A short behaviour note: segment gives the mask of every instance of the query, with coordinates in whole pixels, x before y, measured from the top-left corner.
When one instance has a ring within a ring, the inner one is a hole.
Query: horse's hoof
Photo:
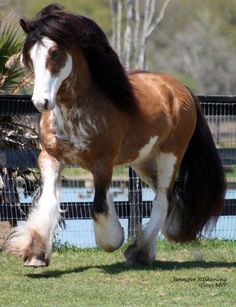
[[[129,265],[133,265],[137,264],[146,266],[152,264],[150,263],[154,260],[153,257],[150,257],[148,250],[145,250],[139,247],[138,248],[136,243],[135,243],[128,247],[124,254],[124,255],[126,259],[126,264]]]
[[[33,268],[42,267],[47,267],[49,265],[49,261],[47,258],[46,260],[44,256],[35,256],[31,258],[29,258],[24,262],[24,266],[27,267],[35,267]]]
[[[5,250],[7,253],[15,255],[19,257],[23,260],[24,266],[31,267],[44,267],[49,265],[49,258],[50,256],[47,249],[47,240],[39,234],[36,230],[25,227],[16,227],[9,235],[5,243]]]
[[[94,222],[94,226],[96,245],[100,248],[107,252],[112,252],[119,248],[123,243],[124,241],[124,230],[121,226],[119,220],[117,220],[114,216],[108,215],[106,216],[102,214],[98,214],[96,215],[96,219]]]

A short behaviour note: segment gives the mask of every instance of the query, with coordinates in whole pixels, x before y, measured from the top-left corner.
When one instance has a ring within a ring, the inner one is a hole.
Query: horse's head
[[[60,87],[62,83],[70,74],[72,70],[72,58],[70,54],[64,49],[66,48],[61,47],[55,42],[47,37],[43,36],[38,39],[32,36],[32,39],[30,42],[26,40],[25,47],[25,52],[23,52],[23,60],[27,62],[27,65],[31,66],[34,72],[35,79],[32,100],[35,106],[40,112],[52,110],[55,106],[56,100],[56,96]],[[21,25],[25,31],[28,31],[26,21],[21,20]],[[32,40],[36,40],[33,42],[32,44]],[[28,47],[27,42],[29,45]]]
[[[102,92],[122,110],[131,114],[136,109],[136,103],[132,87],[118,56],[111,47],[104,32],[95,22],[86,17],[69,13],[65,11],[57,5],[50,5],[45,8],[32,20],[21,19],[20,24],[27,35],[23,50],[23,62],[28,66],[32,66],[35,74],[35,85],[32,99],[36,108],[40,111],[52,110],[56,102],[56,96],[64,80],[71,75],[71,89],[68,87],[63,87],[64,96],[72,94],[75,95],[79,93],[79,97],[86,96],[82,92],[88,94],[92,87]],[[73,57],[73,75],[71,74],[72,68],[72,55]]]

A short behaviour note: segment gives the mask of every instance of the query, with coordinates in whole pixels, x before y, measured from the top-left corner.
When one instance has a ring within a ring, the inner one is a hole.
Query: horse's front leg
[[[95,170],[93,173],[95,186],[95,194],[93,206],[92,214],[94,221],[94,227],[96,242],[97,246],[108,252],[112,252],[117,249],[123,244],[124,238],[124,232],[119,221],[116,211],[112,196],[108,191],[109,186],[111,181],[112,172],[112,168],[107,167],[99,167],[99,170]]]
[[[42,151],[39,157],[38,162],[42,178],[42,190],[39,196],[35,201],[35,206],[32,210],[25,225],[14,228],[10,234],[5,244],[5,247],[7,252],[21,257],[25,266],[31,266],[36,267],[49,265],[52,249],[54,233],[59,221],[60,217],[59,197],[61,165],[56,159],[49,155],[44,151]]]

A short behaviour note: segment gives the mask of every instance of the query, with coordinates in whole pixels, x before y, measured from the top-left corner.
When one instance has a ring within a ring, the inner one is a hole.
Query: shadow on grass
[[[174,261],[154,261],[150,266],[132,265],[128,265],[124,262],[120,262],[108,265],[92,266],[88,266],[76,268],[65,270],[60,270],[46,271],[43,273],[36,273],[38,272],[26,274],[24,275],[28,277],[36,279],[39,278],[57,278],[67,274],[81,273],[90,269],[98,269],[102,270],[106,273],[113,275],[121,273],[127,271],[168,271],[186,269],[191,269],[198,268],[202,269],[221,268],[229,268],[236,267],[236,262],[215,262],[193,261],[180,262]]]
[[[36,268],[33,273],[30,273],[24,275],[26,276],[33,279],[44,278],[46,279],[51,278],[58,278],[64,275],[68,274],[77,273],[81,273],[92,268],[96,268],[92,266],[87,266],[89,267],[72,268],[74,269],[66,270],[54,270],[42,272],[38,273]]]

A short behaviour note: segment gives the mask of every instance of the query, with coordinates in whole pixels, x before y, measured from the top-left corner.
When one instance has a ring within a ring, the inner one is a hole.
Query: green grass
[[[235,306],[236,276],[236,243],[221,241],[202,241],[198,244],[186,245],[173,244],[163,241],[158,244],[158,253],[157,260],[149,267],[134,266],[129,267],[125,264],[123,256],[124,248],[110,254],[94,249],[60,249],[54,252],[50,267],[43,269],[32,269],[24,268],[18,259],[0,253],[0,306],[126,306]],[[208,281],[202,281],[208,277]]]
[[[70,179],[91,179],[92,181],[92,174],[87,171],[81,168],[75,168],[70,167],[72,168],[66,168],[64,169],[62,174],[65,178]],[[113,180],[118,178],[119,179],[128,180],[128,169],[124,167],[115,167],[113,171]],[[231,181],[231,179],[236,179],[236,165],[231,165],[226,172],[226,178]]]
[[[226,172],[226,176],[229,180],[229,178],[233,178],[236,179],[236,165],[231,166],[229,169],[230,170]]]
[[[92,179],[92,174],[88,171],[81,168],[75,167],[68,167],[63,170],[62,175],[63,176],[68,179]],[[128,169],[127,167],[123,167],[119,166],[121,167],[115,167],[113,170],[113,179],[118,178],[123,178],[127,180],[128,178]]]
[[[62,174],[63,178],[67,179],[71,179],[92,180],[92,174],[86,170],[76,167],[68,167],[63,170]],[[126,167],[115,167],[113,171],[113,180],[128,180],[128,168]],[[232,181],[232,179],[236,180],[236,165],[232,165],[234,166],[230,166],[226,172],[226,178],[230,181]],[[32,169],[37,172],[38,172],[38,169]]]

